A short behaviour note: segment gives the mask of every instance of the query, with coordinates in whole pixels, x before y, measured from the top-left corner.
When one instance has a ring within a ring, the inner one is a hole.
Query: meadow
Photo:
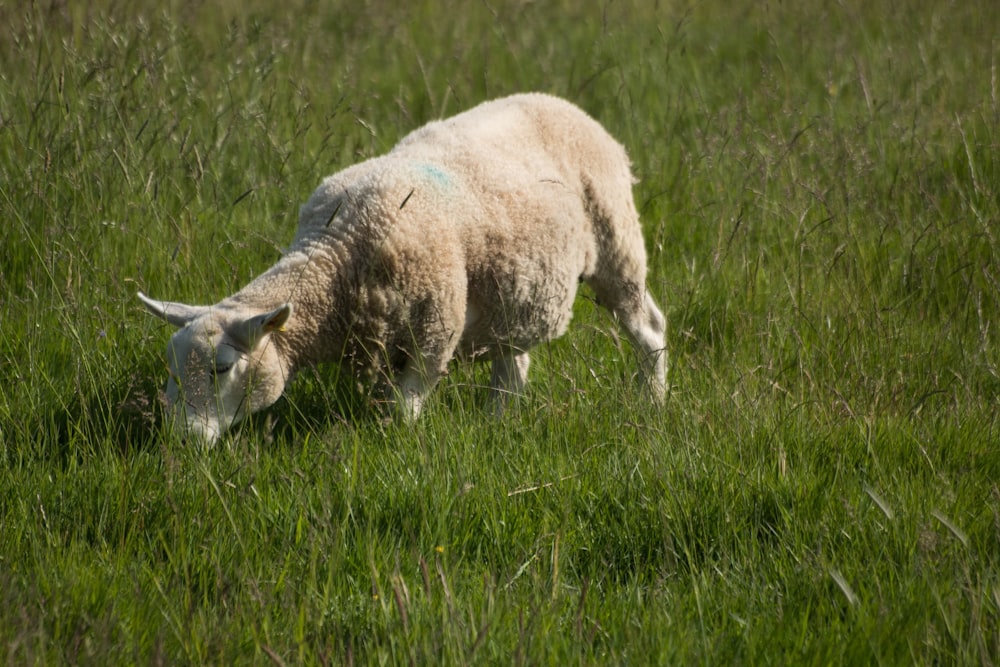
[[[0,2],[0,329],[0,661],[9,664],[939,664],[1000,663],[1000,48],[1000,6],[988,0],[942,3],[905,0],[518,2],[168,2]],[[210,449],[186,446],[164,426],[161,401],[169,327],[145,313],[134,293],[197,303],[213,303],[268,267],[292,238],[298,207],[324,175],[388,150],[407,131],[490,98],[526,89],[557,93],[587,110],[631,150],[651,267],[649,287],[668,315],[671,395],[661,408],[647,403],[634,385],[634,356],[609,318],[581,293],[569,334],[534,354],[529,395],[502,420],[484,408],[488,368],[456,363],[414,428],[384,422],[335,366],[303,372],[280,402]]]

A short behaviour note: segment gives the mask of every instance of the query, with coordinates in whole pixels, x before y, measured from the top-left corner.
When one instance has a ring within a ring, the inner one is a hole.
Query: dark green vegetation
[[[1000,376],[997,337],[1000,326],[1000,8],[992,1],[481,3],[238,3],[0,3],[0,380],[0,662],[25,663],[358,663],[995,664],[1000,658]],[[209,452],[185,448],[161,427],[157,393],[166,377],[162,354],[169,330],[141,309],[133,293],[207,303],[226,295],[273,262],[292,235],[298,207],[325,174],[386,150],[409,129],[498,95],[532,88],[560,94],[586,108],[632,151],[651,259],[650,287],[669,314],[672,395],[662,410],[644,403],[632,385],[633,360],[606,316],[581,297],[572,333],[535,354],[532,391],[516,412],[497,422],[483,410],[486,369],[457,365],[415,429],[382,425],[332,367],[304,374],[279,404]]]

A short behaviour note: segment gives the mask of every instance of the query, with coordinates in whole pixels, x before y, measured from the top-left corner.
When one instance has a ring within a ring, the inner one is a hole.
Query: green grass
[[[996,664],[1000,659],[1000,256],[1000,9],[992,2],[610,3],[309,3],[282,3],[0,3],[0,363],[0,661],[12,664],[396,664]],[[208,452],[184,447],[162,429],[159,402],[168,328],[142,311],[134,292],[200,303],[219,300],[271,264],[292,236],[298,207],[324,175],[386,150],[411,128],[498,95],[531,88],[566,96],[593,114],[630,148],[651,259],[650,287],[669,314],[672,394],[662,410],[647,405],[633,386],[634,359],[605,315],[581,297],[570,334],[534,355],[530,395],[503,421],[484,410],[486,369],[456,365],[415,429],[381,424],[333,367],[303,374],[278,404]]]

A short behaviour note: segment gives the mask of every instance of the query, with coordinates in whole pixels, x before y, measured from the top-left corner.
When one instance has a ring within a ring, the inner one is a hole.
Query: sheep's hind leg
[[[494,413],[498,416],[502,415],[511,399],[522,395],[527,384],[528,369],[530,364],[530,358],[528,352],[519,352],[515,350],[505,350],[493,359],[491,367],[491,377],[490,386]]]
[[[655,399],[661,401],[665,398],[667,387],[666,383],[667,353],[665,346],[666,319],[648,291],[644,291],[643,312],[636,318],[626,319],[623,324],[637,348],[640,355],[640,362],[646,385]]]
[[[601,285],[592,285],[597,293],[599,303],[607,307],[618,321],[630,339],[638,354],[641,374],[644,385],[655,400],[662,401],[666,394],[667,352],[665,348],[665,339],[666,320],[648,291],[639,286],[631,285],[617,293],[600,289]]]
[[[614,310],[636,349],[639,356],[640,367],[645,386],[656,401],[662,401],[666,394],[666,379],[667,353],[665,347],[665,333],[666,323],[665,318],[648,291],[644,291],[642,307],[624,312]]]

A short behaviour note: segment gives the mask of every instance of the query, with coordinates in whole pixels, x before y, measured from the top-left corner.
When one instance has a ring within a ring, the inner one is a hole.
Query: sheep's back
[[[389,154],[356,165],[325,179],[301,211],[296,245],[311,244],[352,263],[354,271],[375,277],[365,292],[386,301],[385,317],[404,317],[408,305],[427,298],[427,294],[461,292],[467,303],[460,350],[467,353],[504,343],[526,348],[564,333],[579,280],[593,273],[597,258],[597,241],[587,198],[593,183],[601,183],[631,200],[631,175],[625,150],[585,113],[567,102],[545,95],[527,94],[489,102],[450,119],[432,122],[408,135]]]

